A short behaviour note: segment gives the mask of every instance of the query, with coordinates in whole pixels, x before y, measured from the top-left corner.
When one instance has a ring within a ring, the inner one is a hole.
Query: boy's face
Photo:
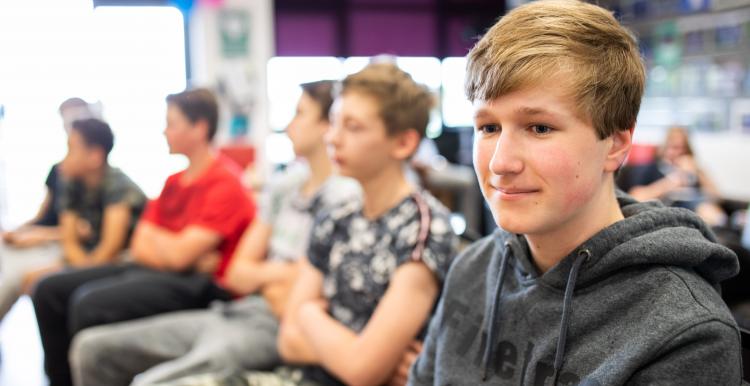
[[[615,135],[603,140],[599,140],[592,125],[579,116],[566,89],[555,82],[548,84],[526,87],[490,101],[478,101],[474,103],[475,111],[474,164],[482,192],[490,207],[496,223],[506,231],[528,235],[550,234],[568,226],[576,227],[589,221],[596,221],[598,207],[610,175],[617,169],[625,154],[615,153],[622,135]]]
[[[188,154],[197,144],[205,142],[205,130],[199,130],[198,124],[200,121],[195,124],[192,123],[179,107],[169,104],[167,108],[167,122],[164,132],[169,148],[171,154]]]
[[[70,130],[68,137],[68,150],[66,155],[61,164],[61,170],[64,175],[69,178],[80,178],[99,167],[101,162],[99,154],[101,151],[91,147],[86,144],[82,136],[75,130]]]
[[[399,151],[398,136],[389,136],[384,123],[378,112],[379,106],[375,99],[362,93],[354,91],[349,91],[342,95],[336,103],[332,125],[326,136],[326,140],[329,146],[329,153],[333,161],[337,165],[340,174],[357,179],[361,182],[366,181],[386,166],[403,161],[395,154]]]
[[[286,132],[293,145],[295,154],[299,156],[305,156],[322,144],[322,139],[329,126],[328,122],[320,116],[320,107],[315,100],[306,93],[303,92],[299,100],[294,117],[287,127]]]

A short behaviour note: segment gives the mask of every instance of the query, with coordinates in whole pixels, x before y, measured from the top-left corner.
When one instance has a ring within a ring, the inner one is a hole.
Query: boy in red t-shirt
[[[67,355],[71,339],[79,331],[86,327],[138,318],[176,310],[205,307],[213,300],[231,298],[230,294],[215,283],[221,278],[242,233],[254,216],[256,207],[241,185],[236,170],[212,150],[211,141],[217,129],[218,110],[215,98],[208,90],[196,89],[168,96],[167,123],[165,134],[171,153],[184,154],[189,160],[188,168],[168,178],[161,195],[149,204],[135,231],[130,248],[136,264],[108,266],[66,272],[48,277],[40,282],[33,296],[33,300],[45,354],[45,367],[51,386],[72,385]]]

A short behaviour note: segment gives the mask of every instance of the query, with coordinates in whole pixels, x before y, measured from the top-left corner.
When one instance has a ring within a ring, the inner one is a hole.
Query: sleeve
[[[78,184],[74,181],[60,181],[58,187],[60,190],[60,194],[58,203],[60,212],[69,211],[75,211],[79,193],[77,188]]]
[[[441,286],[444,281],[452,260],[457,255],[458,242],[458,238],[451,228],[447,213],[443,210],[439,209],[431,208],[430,211],[431,218],[430,223],[430,227],[423,251],[420,257],[421,261],[434,273]],[[413,249],[417,247],[417,241],[420,230],[420,217],[416,217],[412,225],[407,225],[408,233],[416,236],[411,236],[413,241],[409,244],[409,249],[403,253],[399,253],[398,260],[398,265],[411,261]]]
[[[703,385],[713,384],[718,385],[740,385],[742,381],[742,371],[741,348],[739,333],[736,328],[717,320],[711,320],[694,326],[679,334],[668,343],[655,359],[636,372],[626,384],[633,385],[674,385],[678,384]]]
[[[332,247],[333,236],[335,227],[335,220],[330,216],[328,211],[323,211],[317,215],[312,227],[308,251],[308,259],[311,264],[325,275],[328,273],[329,258]]]
[[[426,337],[424,341],[422,351],[413,364],[410,370],[408,380],[408,386],[434,385],[437,340],[439,333],[439,328],[443,316],[444,302],[444,296],[441,296],[435,313],[431,319]]]
[[[158,216],[159,208],[159,198],[151,200],[147,203],[143,212],[140,218],[140,220],[149,222],[155,224],[159,225],[159,214]]]
[[[214,231],[218,233],[224,238],[232,238],[238,231],[242,232],[255,215],[255,207],[254,203],[248,194],[244,191],[239,183],[226,182],[217,184],[206,191],[206,197],[200,210],[193,219],[188,224],[203,227]]]
[[[168,177],[158,197],[148,202],[145,207],[141,215],[140,220],[147,221],[156,225],[162,225],[161,212],[161,206],[162,200],[169,200],[171,196],[170,192],[174,191],[175,186],[178,182],[179,174],[175,174]]]
[[[105,207],[110,205],[124,203],[133,208],[141,206],[145,198],[145,196],[139,187],[125,175],[123,174],[114,176],[106,185],[104,188],[104,198],[103,202]]]

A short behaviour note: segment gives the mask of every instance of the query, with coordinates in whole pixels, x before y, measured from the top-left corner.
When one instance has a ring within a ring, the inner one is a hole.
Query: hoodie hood
[[[539,278],[544,283],[554,288],[563,289],[567,286],[569,273],[576,259],[584,250],[590,255],[580,268],[575,287],[581,289],[596,283],[618,271],[640,265],[655,265],[674,266],[692,269],[707,281],[715,286],[722,281],[734,276],[739,272],[739,263],[734,253],[716,242],[715,235],[695,213],[687,209],[667,207],[657,201],[639,202],[618,190],[618,201],[625,218],[595,234]],[[536,272],[524,237],[497,230],[496,242],[509,244],[519,264],[515,267],[525,275],[536,276]]]

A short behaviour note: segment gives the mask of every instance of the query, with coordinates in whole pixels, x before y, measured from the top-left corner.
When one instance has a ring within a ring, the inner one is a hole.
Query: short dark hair
[[[211,141],[214,137],[217,131],[218,121],[218,104],[214,93],[207,89],[203,88],[187,90],[182,92],[168,95],[166,98],[167,103],[171,105],[177,106],[190,122],[194,124],[201,120],[205,120],[208,126],[207,140]]]
[[[305,83],[300,85],[304,93],[311,97],[318,105],[320,109],[320,119],[327,121],[329,120],[329,112],[334,100],[334,88],[335,82],[330,80],[321,80],[313,82]]]
[[[80,134],[87,147],[96,147],[102,149],[106,160],[114,145],[114,135],[109,125],[105,122],[101,120],[93,118],[88,119],[77,120],[72,123],[71,131],[72,130]]]

